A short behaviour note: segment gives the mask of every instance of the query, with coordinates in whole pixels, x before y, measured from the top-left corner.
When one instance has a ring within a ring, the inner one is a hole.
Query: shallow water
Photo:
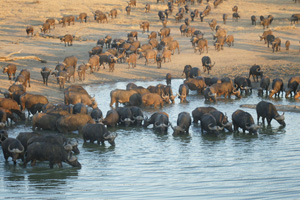
[[[299,113],[285,112],[287,126],[283,129],[276,121],[272,121],[272,127],[263,127],[257,136],[238,134],[223,133],[218,137],[202,135],[199,125],[191,125],[189,136],[174,137],[170,128],[167,134],[157,134],[150,128],[111,128],[110,131],[118,133],[115,147],[111,147],[108,143],[104,146],[93,144],[84,144],[81,136],[75,133],[66,135],[68,137],[75,137],[79,139],[79,148],[81,152],[77,157],[82,166],[80,170],[63,163],[63,169],[49,169],[48,162],[40,162],[34,167],[24,168],[18,165],[14,166],[11,160],[6,163],[1,152],[0,159],[0,190],[1,198],[26,199],[39,199],[43,198],[52,199],[84,199],[88,198],[95,199],[198,199],[300,199],[300,154]],[[215,104],[204,104],[204,99],[193,92],[188,98],[190,103],[180,104],[177,98],[175,104],[165,106],[162,110],[168,113],[172,124],[176,124],[177,114],[183,111],[192,112],[196,107],[211,105],[224,112],[231,118],[231,114],[242,104],[257,104],[261,99],[254,90],[253,95],[237,100],[220,100]],[[109,108],[110,97],[109,93],[113,88],[125,89],[127,82],[107,83],[100,85],[93,85],[84,87],[91,94],[95,94],[100,108],[105,115]],[[31,131],[30,122],[24,124],[18,124],[8,130],[11,137],[16,137],[20,131]],[[271,99],[274,104],[298,104],[296,102],[282,98],[278,100]],[[165,81],[157,81],[145,82],[137,81],[136,84],[141,86],[156,85]],[[173,93],[177,91],[183,80],[172,80]],[[145,108],[145,112],[148,117],[158,109]],[[256,110],[243,108],[247,112],[251,113],[256,122]]]

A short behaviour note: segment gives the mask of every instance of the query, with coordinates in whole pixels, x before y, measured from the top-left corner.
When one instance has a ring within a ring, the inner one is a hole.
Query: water
[[[11,159],[6,163],[1,152],[0,159],[0,198],[25,199],[118,199],[272,199],[300,199],[300,173],[299,114],[288,112],[285,114],[287,126],[283,129],[274,119],[271,127],[263,127],[257,136],[238,134],[222,133],[219,138],[201,134],[199,125],[191,125],[189,136],[174,137],[170,128],[167,134],[159,134],[154,132],[150,125],[148,129],[140,128],[113,128],[109,130],[118,133],[115,147],[111,147],[108,143],[104,146],[93,144],[83,144],[82,137],[75,133],[66,135],[68,137],[75,137],[79,139],[79,147],[81,154],[77,158],[82,165],[81,169],[73,168],[63,162],[63,169],[55,168],[50,170],[47,162],[39,162],[34,168],[29,165],[25,169],[18,165],[14,167]],[[187,98],[191,103],[181,104],[177,98],[175,104],[165,106],[162,110],[170,114],[170,120],[175,126],[178,113],[185,111],[190,112],[197,107],[211,105],[224,112],[231,118],[231,114],[242,104],[255,104],[261,100],[254,92],[251,96],[237,100],[220,100],[215,104],[204,104],[204,98],[193,93]],[[110,92],[114,88],[124,89],[127,83],[121,82],[117,83],[107,83],[100,85],[93,85],[85,87],[90,94],[95,94],[98,104],[104,114],[109,110]],[[31,131],[30,122],[24,124],[18,124],[8,131],[11,137],[16,137],[20,131]],[[282,98],[278,100],[270,100],[275,104],[298,104],[296,102]],[[136,84],[144,86],[155,85],[164,81],[141,82],[137,81]],[[177,92],[182,80],[172,80],[173,92]],[[251,114],[256,121],[256,110],[242,108]],[[145,108],[145,113],[149,116],[158,109]]]

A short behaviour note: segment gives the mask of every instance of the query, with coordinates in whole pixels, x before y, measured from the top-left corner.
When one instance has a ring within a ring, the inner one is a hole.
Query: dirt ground
[[[286,83],[289,78],[294,75],[299,75],[300,54],[299,49],[299,24],[291,25],[289,19],[293,13],[300,13],[300,4],[296,4],[291,0],[226,0],[215,9],[210,0],[212,11],[201,24],[199,17],[190,25],[205,33],[204,37],[208,40],[209,50],[203,54],[195,53],[190,42],[190,37],[180,36],[179,26],[185,22],[176,23],[174,17],[179,8],[175,5],[173,14],[169,18],[167,26],[171,28],[171,36],[180,43],[180,54],[175,53],[172,57],[172,62],[163,63],[161,69],[157,69],[156,64],[152,63],[145,67],[145,59],[138,60],[136,69],[128,69],[127,63],[115,64],[115,72],[108,72],[108,67],[93,74],[87,73],[86,81],[80,82],[76,76],[76,84],[84,84],[101,83],[109,81],[119,81],[163,79],[167,73],[171,73],[173,78],[181,78],[183,67],[189,64],[202,70],[201,57],[210,56],[215,65],[210,75],[202,73],[203,76],[220,77],[228,76],[232,78],[238,75],[248,76],[249,68],[254,64],[261,65],[265,75],[268,75],[271,79],[279,77]],[[36,56],[48,62],[44,63],[34,60],[20,60],[9,62],[0,62],[0,65],[5,66],[9,63],[14,63],[18,66],[17,75],[21,69],[29,69],[31,73],[31,87],[27,91],[33,93],[39,93],[47,96],[51,102],[60,102],[63,98],[63,91],[59,89],[53,76],[50,77],[48,87],[43,85],[40,71],[42,67],[46,66],[54,69],[58,61],[62,62],[65,57],[72,55],[78,57],[78,65],[88,61],[88,53],[96,44],[97,40],[109,34],[114,38],[126,38],[129,31],[138,31],[139,41],[143,44],[148,42],[147,33],[143,34],[139,26],[141,22],[146,20],[150,22],[150,31],[159,31],[162,25],[158,18],[157,11],[167,9],[167,4],[157,4],[155,0],[148,1],[144,0],[137,0],[137,6],[132,8],[131,16],[127,16],[125,12],[127,1],[121,0],[75,0],[71,1],[61,0],[48,1],[44,0],[2,0],[0,11],[0,57],[22,50],[20,54],[13,55],[13,57],[22,56]],[[40,27],[47,18],[54,18],[58,20],[63,16],[68,15],[78,16],[82,12],[86,12],[89,16],[88,23],[80,23],[76,20],[75,25],[63,27],[59,24],[47,34],[55,37],[59,37],[69,33],[82,40],[73,42],[73,46],[67,47],[57,39],[40,37]],[[259,15],[267,16],[271,14],[275,18],[270,28],[276,37],[281,37],[281,51],[273,53],[271,48],[267,48],[263,41],[258,40],[264,29],[259,24]],[[218,52],[214,49],[211,31],[207,23],[215,18],[220,26],[227,30],[227,34],[233,35],[235,39],[234,47],[224,46],[224,50]],[[118,9],[118,15],[116,19],[109,19],[108,23],[100,24],[94,21],[92,12],[98,9],[104,12],[108,12],[114,8]],[[5,90],[13,83],[7,79],[7,74],[0,74],[1,84],[0,89]],[[237,4],[241,17],[238,22],[232,22],[232,8]],[[190,10],[197,9],[202,12],[208,4],[203,0],[202,4],[189,5]],[[34,28],[34,37],[26,37],[25,27],[31,24]],[[251,25],[250,18],[254,14],[258,20],[256,26]],[[291,42],[290,51],[285,50],[284,45],[287,39]],[[222,21],[222,17],[225,12],[229,16],[226,26]],[[145,4],[150,3],[151,9],[150,13],[144,13]],[[184,18],[189,17],[189,14],[185,14]],[[73,84],[72,80],[66,87]]]

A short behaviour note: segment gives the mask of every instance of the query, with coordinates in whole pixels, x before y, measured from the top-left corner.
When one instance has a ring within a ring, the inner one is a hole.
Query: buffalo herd
[[[257,122],[256,124],[251,114],[239,109],[232,113],[231,119],[221,111],[213,107],[197,107],[190,113],[183,111],[178,114],[176,127],[171,124],[167,113],[158,110],[166,104],[175,103],[176,97],[180,99],[180,103],[188,103],[188,97],[191,91],[196,91],[197,95],[203,95],[206,102],[215,102],[222,98],[229,98],[233,95],[238,99],[252,94],[251,75],[254,82],[258,82],[260,77],[258,93],[261,97],[266,91],[266,96],[270,98],[283,96],[284,91],[286,99],[290,96],[299,97],[298,87],[300,82],[299,76],[290,77],[286,88],[281,78],[275,78],[271,81],[259,65],[254,64],[249,71],[249,77],[237,76],[232,79],[228,77],[219,78],[202,77],[200,68],[189,65],[184,66],[182,75],[185,75],[185,79],[179,87],[177,92],[173,94],[171,81],[172,77],[170,72],[166,76],[166,85],[162,84],[145,88],[129,82],[125,89],[115,89],[110,92],[110,109],[104,116],[95,99],[81,85],[71,85],[65,89],[65,82],[75,82],[75,75],[77,70],[78,80],[84,81],[86,70],[90,69],[90,74],[99,71],[101,66],[108,63],[109,71],[113,72],[115,63],[127,62],[129,67],[135,68],[137,59],[144,58],[146,66],[152,59],[160,69],[162,62],[171,61],[171,56],[175,55],[175,49],[180,54],[179,42],[171,35],[171,29],[166,26],[170,16],[175,10],[174,4],[179,6],[178,12],[174,14],[176,23],[180,22],[189,12],[192,19],[186,18],[180,28],[181,35],[191,37],[192,47],[201,54],[208,51],[208,42],[204,37],[204,33],[189,25],[199,16],[201,22],[212,11],[210,4],[202,12],[197,9],[191,10],[189,6],[195,5],[196,1],[178,0],[167,2],[167,9],[158,12],[158,16],[164,26],[157,32],[151,31],[148,36],[148,44],[141,44],[138,40],[138,31],[131,31],[125,39],[119,38],[114,39],[109,35],[98,40],[96,44],[89,53],[88,61],[77,67],[78,58],[74,56],[67,56],[62,63],[57,63],[54,69],[43,67],[41,73],[44,85],[48,85],[48,76],[54,75],[58,84],[64,95],[64,101],[59,104],[53,104],[44,96],[26,92],[26,88],[30,86],[30,71],[24,68],[16,77],[17,65],[9,64],[3,68],[3,73],[8,73],[8,79],[16,81],[5,91],[0,91],[5,97],[0,99],[0,115],[1,123],[0,140],[5,161],[11,157],[15,165],[20,158],[25,168],[29,161],[33,167],[37,161],[49,161],[50,169],[56,164],[62,168],[62,161],[74,167],[82,167],[75,155],[79,153],[77,140],[66,138],[61,134],[47,134],[42,131],[48,130],[60,133],[78,132],[85,142],[104,144],[106,140],[111,146],[115,146],[115,138],[119,135],[109,131],[108,127],[119,126],[142,126],[146,128],[150,125],[158,132],[166,133],[170,126],[173,130],[173,136],[188,134],[191,124],[201,122],[201,132],[217,136],[221,131],[232,132],[238,132],[239,129],[250,134],[257,134],[260,127],[259,121],[261,117],[263,126],[266,119],[269,126],[274,118],[282,126],[286,126],[284,114],[280,115],[272,103],[263,100],[256,104]],[[216,52],[222,50],[225,43],[230,47],[234,45],[234,35],[229,35],[214,19],[208,23],[214,33],[212,33]],[[26,120],[25,110],[28,111],[27,120],[31,120],[33,132],[22,132],[15,138],[11,138],[4,129],[13,123]],[[274,36],[272,30],[264,31],[260,39],[272,46],[273,52],[280,50],[281,39]],[[80,23],[87,22],[88,17],[87,13],[80,13],[78,17],[71,15],[62,17],[58,22],[64,27],[75,23],[75,19],[80,21]],[[118,17],[118,10],[112,9],[108,14],[98,10],[93,13],[93,18],[99,23],[107,23],[109,15],[112,19]],[[202,56],[203,71],[209,74],[215,64],[209,56]],[[41,32],[50,32],[51,26],[54,30],[56,19],[50,18],[41,26]],[[272,24],[274,17],[270,15],[266,17],[260,16],[261,24],[264,29]],[[73,35],[67,34],[60,39],[69,46],[73,46]],[[128,16],[133,11],[137,0],[130,0],[125,10]],[[150,21],[144,21],[139,25],[143,33],[150,30]],[[144,107],[154,107],[155,111],[149,118],[142,112]],[[232,9],[232,19],[237,23],[240,16],[236,5]],[[34,29],[29,25],[26,29],[27,36],[33,35]],[[290,22],[298,22],[300,14],[293,14]],[[215,9],[222,4],[224,0],[215,0],[213,4]],[[252,25],[256,25],[256,16],[251,16]],[[149,3],[145,7],[145,13],[151,12]],[[225,25],[228,15],[223,14],[223,22]],[[291,42],[287,41],[286,46],[287,50]],[[197,0],[201,4],[203,0]],[[123,107],[118,106],[123,103]]]

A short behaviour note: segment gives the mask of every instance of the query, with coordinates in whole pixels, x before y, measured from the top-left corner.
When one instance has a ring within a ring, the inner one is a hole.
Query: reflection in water
[[[74,168],[62,169],[46,169],[42,167],[36,168],[38,167],[33,167],[35,168],[31,170],[27,170],[28,174],[28,176],[27,177],[30,185],[39,190],[46,190],[49,188],[58,187],[67,184],[69,178],[70,179],[76,179],[78,175],[78,169]]]

